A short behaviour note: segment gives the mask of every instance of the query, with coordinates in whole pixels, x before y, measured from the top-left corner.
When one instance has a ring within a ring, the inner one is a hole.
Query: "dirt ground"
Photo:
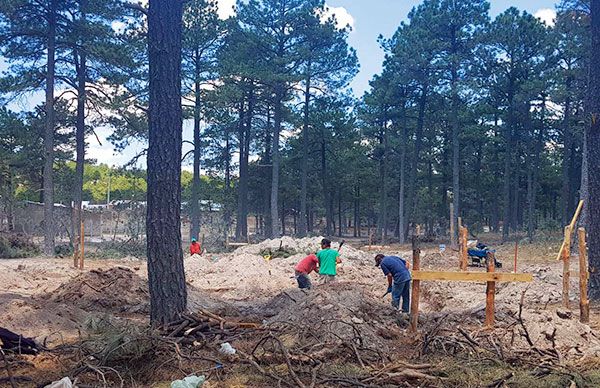
[[[317,249],[320,238],[294,239],[286,237],[239,248],[230,254],[208,254],[185,258],[186,279],[188,286],[190,312],[208,310],[223,316],[235,316],[288,334],[291,326],[298,328],[288,335],[290,349],[306,352],[334,344],[347,347],[351,357],[365,368],[400,359],[410,362],[426,360],[434,362],[441,371],[463,356],[498,351],[490,358],[510,364],[508,355],[535,353],[538,361],[544,356],[552,355],[560,365],[593,365],[600,356],[599,319],[593,307],[591,325],[580,324],[578,318],[578,295],[577,256],[572,258],[571,311],[560,308],[562,286],[562,263],[555,260],[559,244],[555,241],[521,245],[519,249],[518,272],[533,273],[533,283],[501,283],[496,288],[496,328],[491,331],[482,328],[485,304],[485,285],[476,283],[422,282],[419,336],[408,333],[406,317],[391,309],[389,296],[382,298],[387,280],[373,262],[375,251],[367,252],[346,244],[341,249],[342,261],[337,284],[320,285],[316,275],[311,275],[315,288],[308,292],[297,289],[293,273],[294,265],[307,254]],[[138,260],[87,260],[84,272],[73,268],[71,259],[36,258],[0,260],[0,326],[34,339],[52,349],[85,340],[103,318],[145,326],[149,309],[146,262]],[[42,381],[52,381],[72,372],[73,363],[48,356],[41,355],[25,359],[29,366],[23,370],[32,380],[20,386],[36,386]],[[486,377],[489,381],[483,381],[484,372],[468,377],[472,370],[459,378],[448,372],[437,380],[414,378],[402,381],[410,386],[485,386],[497,380],[499,371]],[[449,249],[442,253],[436,244],[422,246],[421,265],[423,269],[458,270],[458,254]],[[227,376],[217,375],[208,381],[207,386],[274,386],[275,382],[250,377],[234,368]],[[122,386],[162,386],[161,379],[181,378],[195,370],[180,367],[158,375],[154,381],[129,381]],[[499,271],[512,271],[514,244],[493,246],[504,265]],[[318,386],[344,385],[342,378],[332,379],[331,375],[354,375],[348,370],[327,371],[330,377],[319,381]],[[410,246],[390,246],[382,252],[411,259]],[[256,340],[241,338],[230,343],[234,348],[256,350]],[[561,371],[560,381],[574,381],[575,386],[593,386],[589,377],[565,378]],[[519,373],[511,372],[515,377],[506,378],[506,386],[519,386]]]

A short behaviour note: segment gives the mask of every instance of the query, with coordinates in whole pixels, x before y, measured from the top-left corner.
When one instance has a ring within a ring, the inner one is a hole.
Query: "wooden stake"
[[[368,250],[370,253],[372,246],[372,233],[373,232],[369,233],[369,246]]]
[[[495,281],[488,281],[486,288],[486,305],[485,326],[491,329],[494,325],[495,293]],[[487,272],[495,272],[495,257],[493,252],[487,252]]]
[[[412,280],[412,290],[410,310],[410,331],[416,334],[417,330],[418,320],[418,315],[420,292],[420,280]],[[420,271],[420,250],[418,238],[417,236],[413,236],[412,240],[413,252],[413,273]]]
[[[80,246],[79,265],[79,269],[83,270],[84,266],[84,222],[82,219],[81,223],[80,236]]]
[[[570,277],[570,261],[571,239],[571,231],[570,226],[566,226],[564,230],[564,246],[562,251],[563,269],[563,289],[562,302],[564,308],[569,309],[569,299]]]
[[[459,226],[459,247],[460,261],[459,266],[461,271],[466,271],[468,266],[468,250],[467,246],[468,240],[468,229],[465,227]]]
[[[580,288],[580,322],[585,323],[589,323],[589,302],[587,292],[589,272],[588,274],[587,256],[586,233],[584,228],[578,228],[579,254],[579,266]]]
[[[517,267],[518,249],[518,241],[519,240],[515,241],[514,262],[514,271],[512,272],[516,273],[517,271]]]
[[[583,207],[584,201],[580,200],[578,204],[578,206],[571,221],[569,225],[571,233],[574,230],[576,222]],[[563,259],[562,258],[563,250],[565,249],[566,241],[565,239],[562,244],[558,254],[557,256],[557,260]],[[570,237],[569,235],[569,239],[570,241]]]
[[[454,210],[453,203],[449,203],[450,213],[450,239],[452,248],[456,248],[455,230],[454,217]]]

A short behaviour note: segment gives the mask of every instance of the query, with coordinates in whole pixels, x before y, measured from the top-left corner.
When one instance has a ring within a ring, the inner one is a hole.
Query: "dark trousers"
[[[301,289],[310,289],[312,285],[309,276],[306,274],[299,272],[296,271],[295,276],[296,279],[298,283],[298,287]]]
[[[398,308],[400,304],[400,300],[402,297],[402,311],[408,314],[410,305],[410,286],[411,280],[401,282],[393,282],[392,291],[392,305],[394,308]]]

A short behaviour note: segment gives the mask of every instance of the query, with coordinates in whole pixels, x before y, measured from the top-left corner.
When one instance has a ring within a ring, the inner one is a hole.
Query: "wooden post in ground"
[[[579,262],[580,284],[580,322],[585,323],[589,323],[589,302],[587,293],[589,272],[588,274],[587,255],[586,233],[584,228],[578,228],[579,254]]]
[[[416,333],[417,329],[418,319],[418,315],[420,292],[420,280],[412,280],[412,286],[410,310],[410,332]],[[413,273],[420,270],[420,250],[418,236],[412,236],[413,258]]]
[[[514,262],[514,273],[518,272],[517,271],[517,267],[518,249],[518,241],[519,240],[515,241]]]
[[[79,269],[83,269],[84,267],[84,222],[82,219],[80,229],[80,245],[79,264]]]
[[[79,256],[79,245],[77,241],[75,241],[75,243],[73,247],[74,251],[73,252],[74,268],[78,268]],[[77,237],[76,235],[75,238]]]
[[[495,281],[488,281],[486,288],[486,301],[485,322],[484,326],[490,328],[494,326],[494,320],[495,298]],[[493,252],[488,252],[486,257],[487,263],[487,272],[495,272],[495,256]]]
[[[454,250],[456,247],[455,231],[454,214],[454,210],[453,203],[449,203],[450,215],[450,238],[451,246]]]
[[[461,226],[459,226],[459,256],[460,254],[459,263],[459,267],[461,271],[466,271],[468,264],[468,249],[467,245],[468,239],[468,228]]]
[[[576,210],[572,219],[569,225],[571,233],[574,230],[576,222],[583,207],[584,201],[580,200]],[[558,254],[557,257],[557,261],[563,258],[563,251],[565,247],[566,243],[566,239],[562,244]]]
[[[564,244],[562,252],[563,268],[563,288],[562,303],[564,308],[569,309],[570,307],[569,299],[570,277],[570,262],[571,240],[571,230],[570,226],[566,226],[564,230]]]
[[[370,252],[372,248],[372,234],[373,233],[369,232],[369,246],[368,251]]]

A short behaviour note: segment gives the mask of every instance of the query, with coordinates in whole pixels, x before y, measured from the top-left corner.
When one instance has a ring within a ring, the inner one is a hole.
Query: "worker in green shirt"
[[[317,258],[319,262],[319,273],[324,283],[334,281],[337,274],[337,264],[341,262],[340,256],[338,251],[331,248],[331,241],[327,239],[323,239],[321,242],[321,250],[317,254]]]

